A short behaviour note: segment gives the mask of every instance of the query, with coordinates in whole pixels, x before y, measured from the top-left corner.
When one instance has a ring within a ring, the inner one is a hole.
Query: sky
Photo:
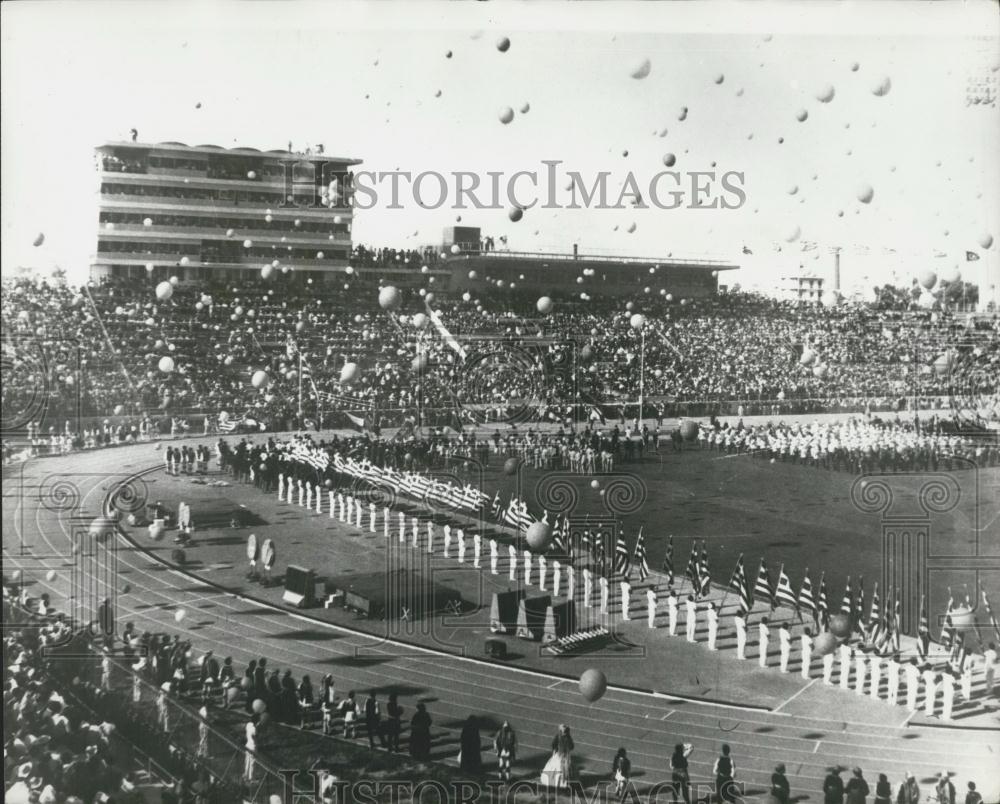
[[[800,268],[829,278],[836,248],[840,248],[844,290],[890,281],[906,284],[920,271],[960,268],[965,278],[987,287],[1000,285],[996,237],[1000,235],[1000,112],[996,103],[969,105],[970,84],[987,85],[995,100],[1000,66],[1000,19],[996,2],[932,3],[463,3],[105,3],[6,3],[2,4],[2,267],[65,268],[73,280],[84,279],[97,236],[95,146],[138,129],[140,141],[276,148],[324,144],[327,154],[359,158],[370,171],[545,171],[543,160],[556,160],[588,179],[608,170],[611,199],[630,171],[643,189],[672,153],[677,171],[740,172],[746,201],[739,209],[528,209],[516,224],[504,210],[422,209],[406,194],[400,210],[385,209],[388,199],[355,215],[354,242],[401,247],[440,242],[442,230],[457,220],[507,238],[511,250],[607,253],[723,259],[741,265],[740,284],[767,288]],[[649,59],[649,75],[635,79],[636,64]],[[498,115],[507,105],[516,111],[506,126]],[[874,190],[869,203],[858,200],[865,186]],[[505,53],[495,44],[501,36],[511,41]]]

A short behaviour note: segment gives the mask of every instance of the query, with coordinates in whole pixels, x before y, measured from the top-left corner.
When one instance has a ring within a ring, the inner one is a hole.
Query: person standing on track
[[[734,780],[735,768],[732,758],[730,754],[731,750],[729,744],[722,744],[721,753],[714,764],[713,771],[715,777],[716,793],[720,802],[735,802],[737,794],[736,784]]]
[[[430,729],[432,724],[431,716],[426,712],[426,705],[422,702],[417,702],[416,711],[411,719],[409,741],[409,750],[412,757],[423,762],[430,759],[431,737]]]
[[[498,770],[501,781],[509,784],[511,775],[511,765],[515,760],[517,743],[516,734],[506,719],[494,738],[494,746],[498,759]]]
[[[746,617],[743,613],[738,611],[734,618],[734,624],[736,633],[737,645],[737,658],[741,660],[746,660],[745,651],[747,639],[747,622]]]
[[[875,790],[875,797],[872,804],[892,804],[892,787],[885,773],[881,773],[878,777]]]
[[[673,804],[677,804],[679,792],[686,804],[691,804],[689,766],[688,759],[693,749],[692,745],[677,743],[670,759],[672,786],[672,798]]]
[[[783,622],[779,628],[780,667],[781,673],[788,673],[788,666],[790,657],[791,643],[791,635],[786,623]]]
[[[385,741],[384,737],[380,732],[381,714],[375,691],[373,689],[366,700],[364,708],[367,734],[369,742],[370,749],[374,750],[376,746],[375,743],[376,736],[378,736],[384,745]]]
[[[835,767],[830,767],[824,781],[823,786],[824,804],[843,804],[844,800],[844,784],[839,775],[839,768]]]
[[[790,800],[790,786],[786,776],[786,769],[784,763],[779,763],[775,768],[771,776],[771,787],[770,794],[777,800],[779,804],[789,804]]]
[[[870,791],[869,785],[864,778],[860,767],[854,767],[852,771],[852,776],[848,781],[845,787],[846,799],[846,804],[865,804],[868,795]]]

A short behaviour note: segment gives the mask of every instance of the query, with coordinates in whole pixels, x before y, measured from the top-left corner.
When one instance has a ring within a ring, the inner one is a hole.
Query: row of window
[[[189,215],[163,214],[150,214],[102,210],[98,218],[102,224],[144,225],[145,220],[151,220],[150,230],[158,226],[231,229],[235,232],[252,230],[256,231],[295,232],[329,235],[344,235],[350,233],[350,224],[344,222],[320,221],[304,219],[277,218],[268,223],[261,214],[254,217],[229,218]]]

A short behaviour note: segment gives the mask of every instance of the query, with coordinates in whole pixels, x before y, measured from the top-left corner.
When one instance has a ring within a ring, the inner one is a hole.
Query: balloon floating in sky
[[[798,191],[799,187],[794,184],[789,187],[787,191],[789,195],[795,195]]]
[[[672,153],[668,153],[663,156],[663,164],[668,167],[673,167],[676,162],[676,155]]]
[[[859,185],[856,192],[856,196],[859,201],[865,204],[871,203],[874,195],[874,190],[870,184],[864,183]]]
[[[806,109],[802,108],[796,112],[796,119],[800,122],[804,122],[808,117],[808,113]]]
[[[509,49],[511,44],[509,38],[504,35],[497,40],[496,45],[497,50],[503,53],[507,52]]]
[[[536,521],[528,529],[526,535],[526,540],[529,547],[536,552],[543,552],[547,550],[552,540],[553,535],[551,526],[543,521]]]
[[[169,300],[172,297],[174,288],[169,281],[163,281],[158,284],[155,291],[155,294],[158,300],[165,301]]]
[[[873,94],[880,97],[887,95],[891,88],[891,81],[888,76],[884,76],[874,83],[871,88]]]
[[[632,65],[629,72],[630,76],[635,79],[644,79],[651,73],[651,61],[647,58],[642,58]]]
[[[456,255],[457,255],[462,252],[461,251],[461,247],[457,244],[453,244],[450,249],[451,254]]]
[[[251,382],[254,388],[264,388],[269,382],[269,378],[267,372],[258,369],[252,376]]]
[[[512,207],[508,212],[509,219],[513,222],[518,222],[522,219],[523,215],[523,209],[519,207]]]
[[[520,108],[520,112],[523,114],[529,113],[530,109],[530,105],[528,102],[524,102]]]
[[[579,681],[579,691],[583,698],[590,703],[594,703],[604,695],[607,689],[607,679],[604,673],[596,669],[592,668],[584,671],[581,675]]]
[[[934,287],[937,280],[936,274],[928,269],[921,272],[918,276],[918,280],[920,284],[924,289],[929,290]]]
[[[796,225],[787,232],[785,236],[785,241],[790,243],[795,242],[799,239],[801,235],[801,231],[800,227]]]
[[[158,366],[159,370],[163,373],[173,373],[175,366],[174,360],[170,356],[165,356],[160,359]]]
[[[402,301],[400,292],[395,286],[385,286],[379,292],[378,301],[382,309],[390,310],[394,310],[398,308]]]
[[[551,298],[547,296],[543,296],[538,299],[536,303],[537,310],[542,314],[546,314],[550,313],[553,307],[553,303]]]
[[[720,85],[724,82],[724,74],[719,73],[715,76],[714,80],[715,84]]]
[[[688,107],[685,106],[680,108],[678,115],[678,120],[683,121],[686,119],[688,112]]]
[[[250,170],[252,171],[248,171],[247,176],[248,179],[252,180],[256,179],[256,175],[255,171]]]
[[[35,238],[33,242],[33,247],[38,247],[42,245],[45,240],[45,234],[40,232]]]
[[[635,232],[637,227],[635,223],[633,222],[631,223],[630,223],[626,231],[630,234]]]
[[[498,114],[498,118],[502,124],[508,124],[514,119],[514,113],[512,107],[506,106],[508,107],[502,107]]]
[[[835,89],[832,84],[824,84],[816,93],[815,98],[823,103],[829,103],[835,97]]]
[[[982,232],[977,241],[981,248],[988,249],[992,246],[993,242],[993,236],[988,232]]]
[[[632,328],[637,330],[642,328],[646,324],[646,320],[645,316],[640,313],[636,313],[631,316],[629,324]]]
[[[177,623],[181,623],[185,619],[186,615],[186,611],[183,609],[179,609],[174,613],[174,618]]]
[[[343,367],[340,373],[340,383],[349,383],[355,378],[358,372],[358,367],[356,363],[348,362]]]
[[[253,241],[249,239],[247,239],[243,241],[243,247],[247,249],[249,249],[253,247]]]
[[[850,66],[851,71],[856,73],[859,69],[859,63],[855,61]]]

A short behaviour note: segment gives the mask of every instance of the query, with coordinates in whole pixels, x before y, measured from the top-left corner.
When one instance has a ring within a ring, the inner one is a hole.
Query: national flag
[[[865,597],[863,575],[859,576],[857,603],[853,610],[854,616],[853,628],[861,633],[863,637],[865,636],[864,625]]]
[[[876,581],[872,592],[871,607],[869,612],[868,619],[863,629],[865,634],[866,640],[876,646],[880,640],[881,633],[880,606],[880,600],[878,590],[878,582]]]
[[[762,557],[760,564],[758,573],[753,592],[754,600],[751,601],[751,606],[755,602],[762,599],[773,608],[773,593],[765,561]]]
[[[638,567],[639,578],[640,582],[644,582],[648,577],[650,573],[643,538],[642,529],[641,527],[638,535],[633,556],[633,564]]]
[[[731,577],[729,587],[739,595],[739,611],[741,615],[747,614],[751,608],[749,584],[744,565],[743,558],[743,553],[738,558],[734,571]]]
[[[817,603],[817,612],[819,622],[825,627],[828,625],[830,616],[829,612],[827,594],[825,579],[825,572],[821,577],[819,588]]]
[[[491,513],[494,519],[499,522],[502,522],[503,511],[501,502],[499,490],[497,490],[493,499],[491,506]]]
[[[698,569],[698,597],[708,595],[711,585],[711,581],[707,551],[706,547],[706,543],[703,539]]]
[[[891,619],[892,644],[895,651],[900,651],[901,615],[901,602],[898,589],[893,588],[893,611]]]
[[[922,660],[926,660],[929,650],[930,636],[929,621],[925,597],[921,596],[919,620],[917,632],[918,642],[918,651]]]
[[[841,605],[840,613],[846,615],[853,621],[853,595],[850,576],[848,576],[847,579]]]
[[[783,568],[783,563],[779,570],[779,577],[774,599],[772,603],[772,608],[778,604],[783,603],[793,608],[797,606],[797,602],[788,577]]]
[[[697,556],[697,541],[692,543],[691,551],[685,572],[686,577],[690,580],[692,588],[697,589],[701,588],[698,579],[698,570],[699,568]]]
[[[949,598],[943,626],[941,630],[941,644],[946,650],[951,651],[955,640],[955,630],[951,616],[954,606],[953,597],[949,586]]]
[[[614,569],[615,573],[623,578],[627,578],[630,572],[629,557],[624,535],[620,532],[617,538],[616,545]]]
[[[975,252],[966,250],[966,260],[970,262],[974,261],[978,261],[981,257]]]
[[[217,418],[217,427],[220,432],[228,433],[232,432],[240,425],[246,421],[246,415],[245,413],[236,418],[228,418],[224,420],[221,418]]]
[[[668,538],[668,542],[664,556],[662,567],[662,572],[668,577],[668,584],[672,585],[674,577],[674,568],[673,555],[674,551],[673,536],[671,533]]]
[[[368,429],[368,424],[366,419],[362,416],[359,417],[345,411],[345,415],[354,427],[359,430],[363,431]]]
[[[811,580],[809,576],[807,567],[797,601],[797,607],[800,612],[804,609],[816,614],[816,605],[814,600]]]
[[[528,511],[527,504],[520,500],[517,512],[518,522],[520,529],[526,531],[535,521]]]

